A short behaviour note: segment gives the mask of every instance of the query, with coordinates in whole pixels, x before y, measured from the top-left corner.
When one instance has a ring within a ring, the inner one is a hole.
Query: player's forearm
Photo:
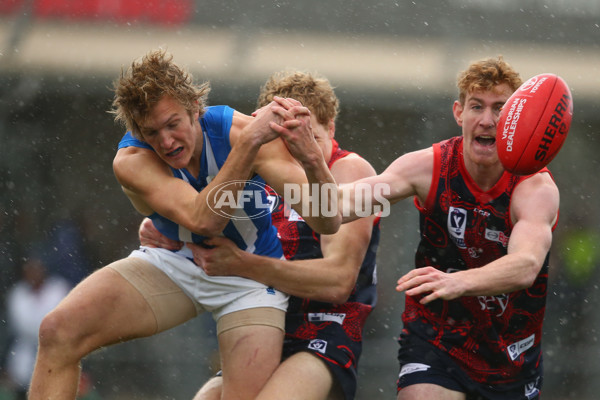
[[[537,258],[526,254],[509,254],[497,260],[482,267],[459,272],[466,283],[466,290],[464,296],[493,296],[513,292],[531,287],[540,271],[542,265]]]
[[[343,224],[362,218],[374,215],[378,215],[382,217],[388,216],[390,212],[390,202],[385,196],[390,192],[384,190],[386,186],[377,184],[377,183],[359,181],[348,184],[340,185],[337,192],[338,198],[338,204],[342,217]]]
[[[260,147],[255,144],[240,141],[234,145],[223,166],[209,184],[199,193],[195,200],[195,214],[193,232],[206,236],[215,236],[221,233],[230,220],[230,216],[234,214],[239,206],[240,191],[243,191],[247,180],[251,175],[254,161]]]
[[[355,185],[351,183],[338,186],[338,205],[340,209],[342,216],[342,222],[347,223],[355,220],[359,218],[356,213],[356,209],[362,205],[356,203],[354,186]]]
[[[337,232],[342,222],[341,212],[338,206],[337,189],[336,183],[329,169],[323,159],[321,158],[307,163],[306,161],[303,166],[308,182],[308,197],[303,196],[301,206],[297,210],[311,228],[316,232],[322,234],[332,234]]]
[[[243,263],[238,269],[236,275],[257,281],[291,295],[303,298],[309,298],[313,300],[336,303],[342,303],[346,301],[356,282],[356,268],[344,268],[331,260],[319,259],[289,261],[267,257],[248,254]]]

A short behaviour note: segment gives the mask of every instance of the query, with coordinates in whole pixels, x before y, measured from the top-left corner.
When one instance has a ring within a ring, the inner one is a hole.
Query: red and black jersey
[[[311,339],[315,337],[320,329],[332,323],[343,321],[343,325],[348,336],[357,341],[362,340],[362,329],[367,317],[376,303],[376,253],[379,242],[379,217],[374,223],[370,244],[361,267],[355,288],[346,303],[342,305],[337,305],[290,296],[286,325],[286,336],[302,339]],[[314,259],[323,257],[320,246],[320,235],[312,230],[299,214],[284,205],[282,197],[279,197],[272,214],[273,223],[276,227],[283,247],[286,259],[291,260]],[[329,169],[338,160],[353,153],[341,149],[334,139],[333,143],[332,156],[328,164]],[[270,196],[278,196],[271,188],[267,188]]]
[[[525,380],[541,367],[541,338],[547,290],[548,262],[547,258],[533,285],[527,289],[495,296],[464,297],[450,301],[437,300],[425,305],[419,304],[420,297],[406,296],[406,307],[403,315],[404,333],[417,335],[448,354],[477,382],[493,385]],[[415,204],[420,213],[420,241],[416,254],[416,268],[432,266],[446,273],[480,267],[507,254],[507,247],[512,228],[510,217],[511,196],[517,185],[527,178],[505,172],[495,186],[487,192],[480,191],[464,167],[462,137],[455,137],[434,145],[434,170],[432,184],[426,202],[422,205],[415,197]]]

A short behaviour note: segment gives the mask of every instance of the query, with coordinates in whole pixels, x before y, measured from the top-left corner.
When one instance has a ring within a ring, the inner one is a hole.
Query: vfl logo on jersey
[[[539,395],[540,391],[538,387],[539,378],[535,380],[537,381],[531,382],[526,384],[524,388],[524,393],[527,399],[531,400],[532,399],[537,399]]]
[[[320,339],[312,339],[308,345],[308,349],[314,350],[319,352],[325,354],[326,349],[327,345],[327,341]]]
[[[535,334],[534,334],[520,341],[514,343],[508,346],[507,351],[512,361],[516,360],[519,356],[521,354],[532,347],[533,347],[535,339]]]
[[[448,230],[452,239],[456,245],[460,248],[465,248],[464,236],[467,222],[467,213],[465,209],[459,208],[450,207],[449,209],[447,225],[448,225]]]

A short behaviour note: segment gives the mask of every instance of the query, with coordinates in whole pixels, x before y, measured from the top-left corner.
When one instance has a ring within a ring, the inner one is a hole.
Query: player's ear
[[[328,124],[328,130],[329,138],[332,139],[334,138],[335,134],[335,121],[332,119],[331,119]]]
[[[192,110],[190,112],[192,121],[194,121],[198,120],[199,116],[200,109],[200,105],[198,100],[197,99],[194,103]]]
[[[462,114],[464,109],[463,105],[457,100],[456,100],[453,105],[453,114],[458,126],[462,127],[462,122],[463,122],[462,118]]]

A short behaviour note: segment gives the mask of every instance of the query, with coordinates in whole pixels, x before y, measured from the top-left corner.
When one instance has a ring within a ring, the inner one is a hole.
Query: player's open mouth
[[[486,146],[490,146],[494,145],[496,140],[495,137],[491,136],[479,136],[474,139],[480,144]]]
[[[167,157],[174,157],[178,155],[183,151],[183,147],[178,147],[178,148],[166,154]]]

